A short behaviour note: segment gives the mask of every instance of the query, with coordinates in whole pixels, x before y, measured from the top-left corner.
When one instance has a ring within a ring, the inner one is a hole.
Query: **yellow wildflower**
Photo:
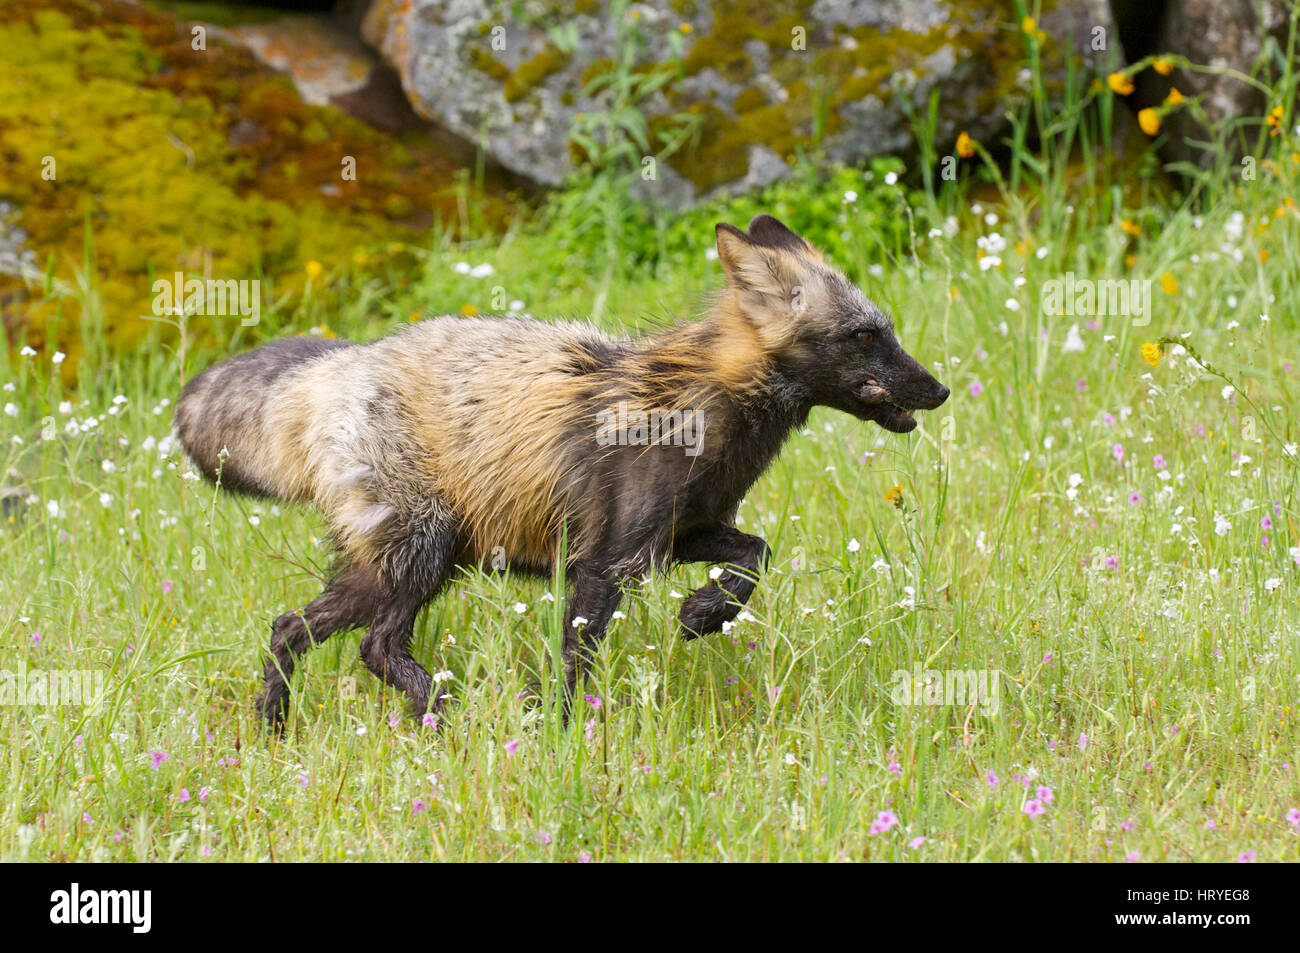
[[[1170,75],[1173,71],[1174,65],[1170,60],[1162,58],[1158,58],[1152,64],[1153,69],[1160,75]]]
[[[1150,342],[1146,342],[1141,345],[1141,352],[1144,359],[1152,366],[1159,366],[1160,358],[1162,354],[1161,348],[1158,344]]]
[[[1270,136],[1277,136],[1280,131],[1281,122],[1284,110],[1282,105],[1278,105],[1273,108],[1266,119],[1266,123],[1271,129]]]
[[[1107,81],[1111,89],[1116,93],[1123,96],[1131,94],[1134,90],[1134,86],[1130,78],[1122,72],[1117,72],[1109,75]]]
[[[1171,295],[1175,295],[1179,292],[1179,287],[1173,276],[1170,273],[1166,272],[1161,275],[1160,281],[1162,290],[1167,294]]]
[[[1149,136],[1153,136],[1157,134],[1160,128],[1161,121],[1155,109],[1148,107],[1139,111],[1138,120],[1140,126],[1143,132]]]

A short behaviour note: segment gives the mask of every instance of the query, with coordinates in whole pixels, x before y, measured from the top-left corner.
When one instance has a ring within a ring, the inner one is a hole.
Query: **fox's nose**
[[[946,401],[950,394],[949,388],[941,384],[938,384],[936,394],[936,406],[942,405]]]

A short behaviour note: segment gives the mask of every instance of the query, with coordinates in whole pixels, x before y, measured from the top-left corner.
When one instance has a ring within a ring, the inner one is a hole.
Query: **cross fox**
[[[409,651],[415,617],[461,567],[504,561],[512,570],[550,576],[562,550],[568,594],[563,642],[565,712],[625,589],[649,572],[680,563],[715,563],[723,571],[684,600],[679,617],[685,639],[716,632],[743,608],[771,554],[768,543],[733,526],[739,502],[815,406],[829,406],[901,434],[917,426],[910,411],[938,408],[950,391],[903,351],[886,316],[807,242],[770,215],[758,215],[745,232],[725,223],[716,225],[717,253],[728,282],[705,319],[639,338],[612,336],[589,325],[500,317],[426,319],[370,344],[303,338],[280,340],[209,367],[184,386],[176,408],[175,429],[191,460],[206,478],[232,491],[317,506],[330,525],[339,555],[329,583],[317,599],[274,620],[258,710],[275,731],[285,722],[294,662],[308,647],[344,630],[366,627],[360,655],[373,674],[408,696],[417,715],[439,709],[444,694]]]

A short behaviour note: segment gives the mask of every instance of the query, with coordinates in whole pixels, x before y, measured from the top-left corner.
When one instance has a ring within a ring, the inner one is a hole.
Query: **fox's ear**
[[[744,232],[727,223],[717,223],[715,227],[716,245],[720,264],[729,281],[736,285],[743,262],[753,254],[752,244]]]
[[[799,271],[790,256],[779,249],[757,243],[742,231],[726,223],[718,223],[715,228],[719,260],[731,285],[740,292],[786,297],[799,282]]]
[[[795,253],[821,258],[810,244],[783,223],[771,215],[761,214],[752,219],[748,227],[749,238],[755,243],[766,247],[781,249]]]
[[[821,264],[824,259],[820,252],[804,239],[772,215],[760,214],[752,219],[747,232],[752,242],[765,247],[783,250],[806,258]]]

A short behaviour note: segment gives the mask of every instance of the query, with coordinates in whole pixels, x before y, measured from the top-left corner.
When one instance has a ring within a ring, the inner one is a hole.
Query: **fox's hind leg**
[[[435,711],[439,708],[444,693],[440,686],[435,693],[431,674],[413,658],[409,650],[415,619],[421,608],[437,595],[454,570],[455,530],[428,523],[418,523],[406,534],[396,538],[386,546],[382,562],[385,579],[381,603],[361,644],[361,657],[369,670],[390,686],[407,694],[417,717],[429,711],[431,702]]]
[[[257,708],[273,730],[278,730],[287,715],[289,700],[288,682],[292,675],[297,657],[314,643],[319,644],[335,633],[368,624],[379,606],[380,594],[379,581],[373,570],[363,566],[354,565],[343,568],[331,581],[322,594],[301,610],[284,613],[273,623],[270,650],[266,659],[263,691],[258,697]]]
[[[674,562],[707,562],[724,564],[724,569],[717,579],[696,590],[684,601],[679,614],[683,638],[690,639],[721,630],[723,624],[736,616],[755,590],[759,572],[767,566],[771,551],[769,545],[759,537],[743,533],[732,527],[723,525],[690,532],[673,541],[673,558]]]

